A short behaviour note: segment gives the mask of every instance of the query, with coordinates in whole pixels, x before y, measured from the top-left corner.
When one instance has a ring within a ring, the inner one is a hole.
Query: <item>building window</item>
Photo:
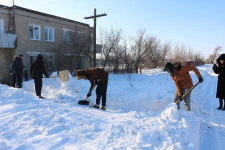
[[[68,30],[64,30],[63,32],[64,40],[65,43],[72,43],[72,31]]]
[[[0,19],[0,33],[4,33],[4,20],[2,19]]]
[[[34,25],[29,25],[29,39],[34,40],[40,40],[40,26]]]
[[[33,56],[35,55],[31,56],[30,57],[30,66],[31,66],[33,62],[37,59],[37,56]]]
[[[45,41],[49,41],[54,42],[54,29],[52,28],[45,28]]]
[[[83,32],[66,29],[63,29],[64,42],[70,44],[73,42],[80,44],[81,44],[83,36]]]

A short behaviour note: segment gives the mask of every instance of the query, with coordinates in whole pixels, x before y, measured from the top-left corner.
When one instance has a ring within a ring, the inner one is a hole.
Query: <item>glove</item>
[[[181,95],[179,100],[182,101],[183,100],[182,96],[184,95]]]
[[[88,92],[87,97],[90,97],[91,95],[91,93],[89,93]]]
[[[199,77],[199,82],[202,83],[203,82],[203,78],[201,77]]]

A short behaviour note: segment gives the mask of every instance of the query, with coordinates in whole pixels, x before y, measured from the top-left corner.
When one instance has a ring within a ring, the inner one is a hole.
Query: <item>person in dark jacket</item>
[[[17,56],[15,54],[13,62],[11,64],[10,69],[11,67],[13,82],[12,80],[13,84],[12,82],[12,87],[16,88],[15,87],[16,81],[15,70],[15,66],[14,62]]]
[[[84,70],[78,70],[76,73],[77,77],[75,77],[79,80],[80,79],[85,79],[90,81],[91,85],[90,89],[87,95],[87,97],[90,97],[91,95],[91,91],[95,84],[97,85],[96,92],[96,104],[90,107],[98,108],[97,109],[101,108],[102,110],[106,110],[106,97],[108,81],[108,72],[100,68],[88,68]],[[99,106],[101,97],[102,99],[102,105],[101,107]]]
[[[212,68],[215,73],[218,74],[218,78],[217,89],[216,98],[219,98],[219,107],[216,109],[222,110],[220,109],[225,110],[225,54],[221,54],[217,60],[215,60],[215,64],[213,66],[213,68]],[[223,99],[224,101],[224,107],[223,104]],[[223,109],[222,107],[223,105]]]
[[[193,87],[193,83],[191,77],[189,73],[189,71],[194,71],[199,80],[200,83],[203,82],[203,79],[200,73],[196,67],[194,66],[182,66],[181,67],[181,63],[174,64],[168,62],[163,69],[163,71],[167,71],[170,75],[175,84],[176,88],[176,90],[174,96],[174,102],[175,104],[178,100],[182,101],[183,100],[182,97],[187,91]],[[191,110],[190,101],[191,91],[189,94],[188,93],[184,99],[185,110],[189,111]],[[180,109],[180,103],[177,104],[178,109]]]
[[[16,86],[16,87],[20,88],[22,87],[23,75],[23,68],[24,68],[22,60],[23,60],[23,54],[19,54],[19,56],[16,56],[11,66],[12,71],[13,71],[14,76],[15,74]]]
[[[42,83],[43,73],[47,79],[48,78],[49,78],[48,74],[46,72],[44,63],[43,58],[44,57],[40,54],[38,54],[37,59],[38,60],[36,60],[32,63],[30,72],[31,74],[32,79],[34,79],[35,87],[36,95],[40,97],[39,98],[45,99],[43,98],[45,97],[42,97],[41,93],[42,87]]]

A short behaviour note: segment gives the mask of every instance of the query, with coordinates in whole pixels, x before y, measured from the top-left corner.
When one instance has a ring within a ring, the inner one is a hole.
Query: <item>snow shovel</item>
[[[87,101],[88,96],[87,98],[86,96],[85,100],[79,100],[78,103],[80,105],[89,105],[89,101]],[[91,93],[92,93],[92,92],[96,86],[95,84],[94,86],[88,94]]]
[[[62,70],[64,71],[59,71],[59,76],[50,76],[50,78],[60,77],[61,82],[65,82],[70,81],[69,75],[69,71],[67,70]]]
[[[189,90],[181,97],[182,99],[194,89],[200,82],[198,82]],[[177,104],[181,101],[179,100],[175,103]]]

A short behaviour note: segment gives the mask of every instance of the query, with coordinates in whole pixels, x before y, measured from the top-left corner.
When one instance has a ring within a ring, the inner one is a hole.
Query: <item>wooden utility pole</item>
[[[94,18],[94,50],[93,54],[94,58],[93,57],[94,61],[93,67],[96,67],[96,18],[99,17],[106,16],[108,15],[104,13],[103,15],[103,13],[99,15],[96,15],[96,7],[94,10],[94,16],[84,17],[84,19],[90,19]]]

